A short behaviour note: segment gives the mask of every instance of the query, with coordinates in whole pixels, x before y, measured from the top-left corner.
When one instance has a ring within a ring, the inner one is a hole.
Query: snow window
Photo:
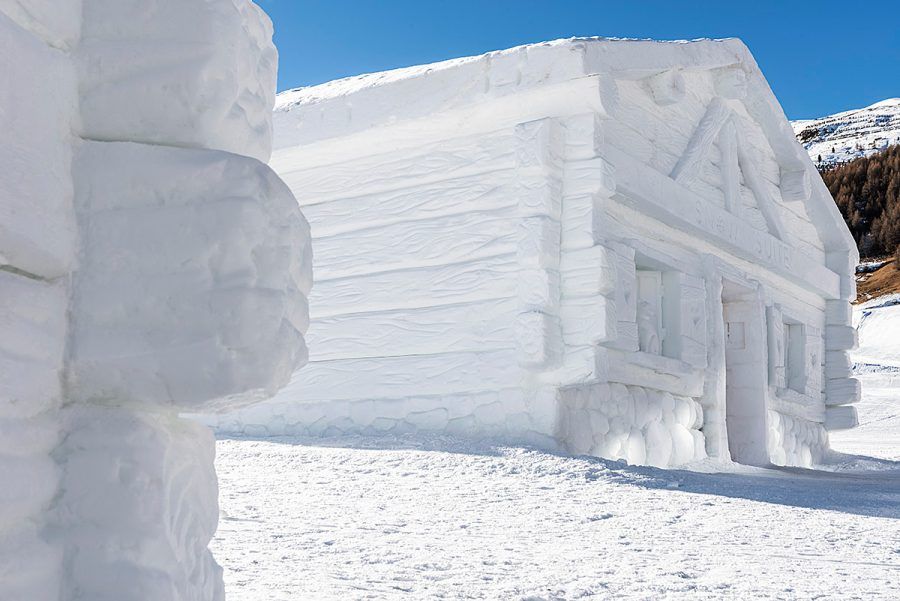
[[[805,392],[806,385],[805,338],[804,324],[787,319],[786,318],[783,325],[784,346],[785,381],[788,388],[801,393]]]
[[[678,358],[678,328],[677,319],[679,302],[678,273],[674,272],[643,268],[639,266],[636,271],[637,285],[636,314],[637,318],[639,350],[646,353]]]

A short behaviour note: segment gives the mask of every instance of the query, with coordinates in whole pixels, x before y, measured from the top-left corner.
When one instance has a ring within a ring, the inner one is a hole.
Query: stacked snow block
[[[268,162],[272,144],[272,109],[276,95],[277,53],[272,42],[272,21],[250,0],[187,1],[177,0],[84,0],[84,25],[78,57],[84,138],[100,140],[123,140],[171,146],[219,149]]]
[[[75,274],[68,379],[70,400],[77,402],[114,399],[158,406],[213,409],[235,406],[234,392],[246,393],[240,402],[268,397],[287,382],[296,365],[307,361],[303,335],[308,325],[307,295],[311,285],[309,229],[286,185],[265,165],[253,159],[219,151],[108,142],[86,142],[76,158],[76,208],[82,241],[79,268]]]
[[[89,405],[70,412],[68,426],[71,430],[60,458],[65,493],[60,510],[59,526],[64,530],[70,551],[62,599],[89,599],[93,601],[206,600],[224,599],[221,571],[206,546],[216,530],[218,514],[216,474],[213,465],[215,446],[210,430],[168,413]]]
[[[852,365],[848,351],[855,349],[858,343],[857,329],[852,326],[852,310],[849,300],[829,300],[826,305],[826,340],[824,370],[825,377],[826,425],[827,430],[840,430],[855,427],[858,423],[857,410],[852,405],[860,400],[861,386],[859,380],[851,377]],[[855,297],[855,290],[846,292],[849,299]]]
[[[5,168],[0,179],[0,477],[6,486],[0,489],[0,599],[7,601],[207,600],[223,598],[221,572],[206,548],[218,522],[211,432],[178,417],[179,411],[235,408],[273,394],[306,359],[307,298],[312,282],[309,228],[288,188],[263,161],[270,155],[276,60],[270,20],[249,0],[99,1],[0,0],[0,128],[4,133],[0,155]]]
[[[0,129],[3,133],[0,143],[0,311],[0,482],[0,599],[7,601],[39,601],[57,599],[61,585],[62,545],[47,539],[48,511],[59,490],[60,474],[51,454],[62,438],[59,410],[62,400],[61,379],[67,327],[68,291],[67,280],[75,255],[75,225],[71,171],[73,128],[78,103],[75,70],[66,50],[78,41],[80,3],[73,0],[60,7],[53,1],[0,0]]]
[[[559,438],[565,441],[568,452],[626,461],[630,464],[637,464],[667,467],[682,465],[706,457],[705,440],[701,429],[704,423],[702,406],[695,399],[639,386],[627,386],[618,383],[570,386],[560,391],[560,405]]]
[[[821,462],[828,447],[828,440],[826,427],[819,423],[774,411],[769,409],[767,417],[768,430],[767,437],[768,452],[771,462],[777,465],[784,465],[810,467]]]
[[[214,441],[209,432],[179,418],[178,412],[235,408],[273,395],[306,360],[307,297],[312,283],[308,225],[290,191],[264,162],[270,154],[276,60],[270,20],[248,0],[180,0],[138,1],[85,0],[83,38],[75,54],[81,97],[81,142],[74,160],[75,206],[80,242],[78,265],[72,276],[64,426],[68,435],[57,452],[63,471],[64,492],[57,502],[56,517],[69,560],[64,580],[65,600],[222,599],[222,575],[206,548],[217,523]]]

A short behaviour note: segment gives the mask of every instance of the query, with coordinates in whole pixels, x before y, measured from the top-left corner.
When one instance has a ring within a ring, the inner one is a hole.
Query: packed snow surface
[[[316,599],[665,599],[900,599],[900,401],[896,392],[900,378],[890,365],[860,374],[864,389],[859,428],[831,435],[836,454],[818,470],[745,468],[699,463],[690,470],[666,471],[583,457],[566,457],[530,450],[460,442],[447,438],[368,438],[223,440],[217,445],[222,517],[212,548],[224,568],[228,598],[239,601]],[[875,338],[863,319],[861,351]],[[900,313],[875,327],[900,329]],[[872,310],[892,312],[900,307],[890,306]]]

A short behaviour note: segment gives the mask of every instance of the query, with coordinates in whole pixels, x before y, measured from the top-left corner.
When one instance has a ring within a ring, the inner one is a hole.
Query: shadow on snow
[[[680,469],[663,469],[646,466],[630,466],[622,461],[615,461],[586,456],[572,456],[526,447],[518,447],[486,441],[466,441],[447,436],[403,436],[282,437],[261,438],[224,436],[219,439],[325,448],[377,451],[410,451],[451,453],[500,458],[516,453],[526,453],[565,461],[566,476],[585,478],[590,481],[606,482],[652,489],[748,500],[816,510],[828,510],[866,516],[900,519],[900,462],[832,452],[826,464],[812,469],[773,466],[761,468],[708,460]]]

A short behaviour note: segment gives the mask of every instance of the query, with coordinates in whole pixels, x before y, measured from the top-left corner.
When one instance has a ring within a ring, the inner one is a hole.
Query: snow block
[[[67,289],[60,283],[50,284],[0,270],[0,373],[0,419],[23,419],[32,417],[51,409],[59,402],[61,394],[60,381],[66,332]]]
[[[861,385],[860,381],[854,378],[828,379],[825,386],[826,405],[831,406],[846,405],[855,403],[859,401],[861,397]]]
[[[858,334],[856,328],[846,325],[827,325],[825,329],[825,344],[826,352],[834,351],[849,350],[855,349],[858,345]]]
[[[73,592],[72,601],[220,600],[224,598],[220,569],[207,548],[218,521],[217,484],[214,468],[214,438],[207,428],[178,418],[176,414],[135,411],[123,408],[76,406],[66,411],[65,422],[69,434],[59,453],[64,471],[63,488],[65,492],[56,509],[56,527],[72,563],[67,589]]]
[[[9,531],[0,531],[0,599],[7,601],[57,601],[61,588],[62,560],[62,551],[60,547],[49,544],[42,539],[36,527],[27,522]]]
[[[272,42],[273,27],[270,20],[251,0],[209,0],[201,1],[168,0],[85,0],[83,38],[77,53],[81,87],[81,105],[84,137],[112,141],[129,141],[224,150],[268,162],[272,141],[272,111],[275,101],[277,54]]]
[[[51,46],[62,49],[71,49],[77,41],[80,33],[82,4],[80,0],[66,0],[62,3],[58,0],[0,0],[0,11],[21,27],[38,37]],[[34,75],[45,75],[38,71]]]
[[[837,407],[828,407],[826,410],[826,417],[825,426],[828,431],[835,431],[855,428],[858,424],[858,416],[857,409],[852,406],[841,406]]]
[[[65,54],[48,46],[0,14],[0,69],[6,82],[0,88],[0,130],[4,133],[0,148],[0,200],[0,263],[43,278],[59,278],[68,271],[75,252],[75,227],[72,209],[71,154],[71,121],[77,111],[77,88],[74,69]],[[25,11],[17,1],[0,0],[0,10],[10,11],[11,6]],[[37,10],[42,3],[28,3]]]
[[[291,192],[269,168],[255,160],[222,152],[118,143],[91,142],[82,147],[76,159],[76,206],[82,241],[80,264],[74,277],[70,355],[67,377],[73,402],[108,399],[192,408],[234,406],[240,397],[247,400],[270,396],[287,382],[292,372],[307,361],[303,337],[309,321],[306,299],[311,283],[309,229]]]

